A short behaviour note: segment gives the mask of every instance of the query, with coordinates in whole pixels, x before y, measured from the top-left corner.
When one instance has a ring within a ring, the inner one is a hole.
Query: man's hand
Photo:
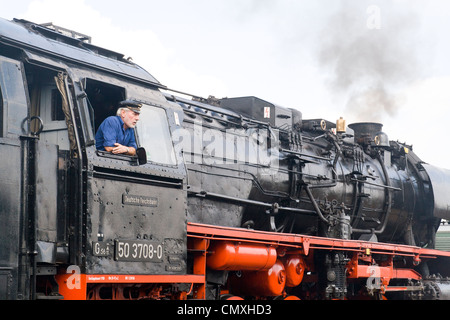
[[[115,154],[128,154],[129,150],[129,147],[124,146],[118,143],[114,143],[115,147],[112,149],[112,153]]]
[[[135,155],[136,150],[132,147],[128,147],[120,144],[116,142],[114,147],[105,147],[105,150],[114,154],[122,154],[131,155]]]

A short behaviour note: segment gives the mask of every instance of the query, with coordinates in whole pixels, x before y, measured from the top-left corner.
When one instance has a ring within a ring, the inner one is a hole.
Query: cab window
[[[16,137],[25,133],[23,120],[27,118],[27,94],[24,82],[24,77],[22,64],[18,61],[4,57],[0,57],[0,86],[2,90],[0,109],[0,137]]]
[[[138,144],[146,150],[147,156],[147,161],[167,165],[177,165],[174,149],[168,123],[166,112],[164,109],[147,105],[143,105],[141,109],[140,118],[137,124],[136,128],[138,139]]]

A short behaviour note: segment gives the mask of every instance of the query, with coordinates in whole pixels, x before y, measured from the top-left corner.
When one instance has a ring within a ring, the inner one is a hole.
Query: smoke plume
[[[350,1],[343,1],[339,11],[331,17],[322,33],[318,57],[320,65],[329,77],[328,84],[333,93],[346,96],[346,112],[357,121],[381,121],[386,116],[395,116],[402,105],[402,100],[398,93],[401,88],[409,84],[418,77],[420,72],[416,51],[416,34],[419,23],[417,15],[406,6],[400,11],[390,9],[385,11],[383,6],[368,6],[354,0],[350,6]]]

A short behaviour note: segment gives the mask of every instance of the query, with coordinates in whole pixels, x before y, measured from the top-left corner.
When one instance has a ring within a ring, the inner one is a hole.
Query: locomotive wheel
[[[290,295],[286,296],[279,296],[274,298],[274,300],[302,300],[296,296]]]
[[[237,296],[230,294],[225,294],[220,297],[220,300],[244,300],[244,299],[238,296]]]

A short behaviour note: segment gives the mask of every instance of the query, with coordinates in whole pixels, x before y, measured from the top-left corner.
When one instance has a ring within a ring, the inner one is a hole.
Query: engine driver
[[[119,103],[119,107],[116,116],[111,116],[105,119],[97,131],[95,138],[97,150],[112,152],[114,154],[118,154],[135,155],[137,147],[135,139],[134,127],[135,127],[140,115],[142,104],[132,100],[126,100]]]

